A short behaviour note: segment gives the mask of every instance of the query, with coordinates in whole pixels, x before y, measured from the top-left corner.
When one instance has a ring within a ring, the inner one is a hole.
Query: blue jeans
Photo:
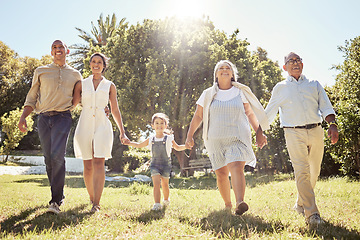
[[[67,141],[72,123],[71,113],[68,111],[64,112],[61,112],[55,115],[51,115],[46,113],[43,113],[38,116],[38,132],[41,144],[42,150],[44,155],[47,175],[50,183],[52,197],[49,203],[50,204],[54,202],[60,206],[62,204],[64,197],[63,191],[65,179],[65,156]]]

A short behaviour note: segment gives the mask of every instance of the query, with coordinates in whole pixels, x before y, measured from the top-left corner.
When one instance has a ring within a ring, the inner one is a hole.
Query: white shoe
[[[164,207],[168,207],[170,205],[170,201],[168,200],[164,200],[163,203]]]
[[[154,207],[150,210],[157,211],[158,211],[162,209],[162,205],[160,203],[156,203],[152,206]]]
[[[93,213],[101,211],[100,210],[100,205],[93,205],[93,206],[90,212]]]
[[[54,202],[52,202],[49,206],[48,211],[46,212],[50,212],[55,214],[59,214],[61,211],[58,204]]]
[[[307,219],[307,223],[310,225],[314,226],[314,225],[316,226],[325,222],[323,221],[318,213],[316,213],[312,215]]]

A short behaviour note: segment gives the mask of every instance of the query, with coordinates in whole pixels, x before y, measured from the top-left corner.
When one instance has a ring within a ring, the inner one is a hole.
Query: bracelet
[[[336,125],[334,126],[338,127],[337,123],[335,121],[331,121],[330,123],[329,121],[329,127],[332,125]]]

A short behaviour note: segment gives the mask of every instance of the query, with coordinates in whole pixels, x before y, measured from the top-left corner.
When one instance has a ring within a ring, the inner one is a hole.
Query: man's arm
[[[29,114],[30,115],[33,110],[33,108],[29,106],[25,106],[22,114],[19,121],[18,126],[18,127],[21,132],[25,132],[27,131],[27,127],[26,118]]]
[[[265,109],[266,114],[268,118],[270,124],[272,123],[276,116],[279,110],[280,105],[282,96],[279,94],[281,94],[278,90],[277,84],[273,89],[271,97],[268,104]]]

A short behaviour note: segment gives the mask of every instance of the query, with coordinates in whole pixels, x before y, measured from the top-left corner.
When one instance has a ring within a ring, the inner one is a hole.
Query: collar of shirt
[[[298,80],[297,80],[292,76],[288,75],[287,77],[287,81],[292,82],[299,84],[304,83],[302,82],[308,81],[306,77],[304,76],[306,75],[301,74]]]
[[[63,65],[62,66],[53,62],[53,63],[49,65],[52,65],[53,67],[62,68],[67,68],[68,66],[66,63]]]

